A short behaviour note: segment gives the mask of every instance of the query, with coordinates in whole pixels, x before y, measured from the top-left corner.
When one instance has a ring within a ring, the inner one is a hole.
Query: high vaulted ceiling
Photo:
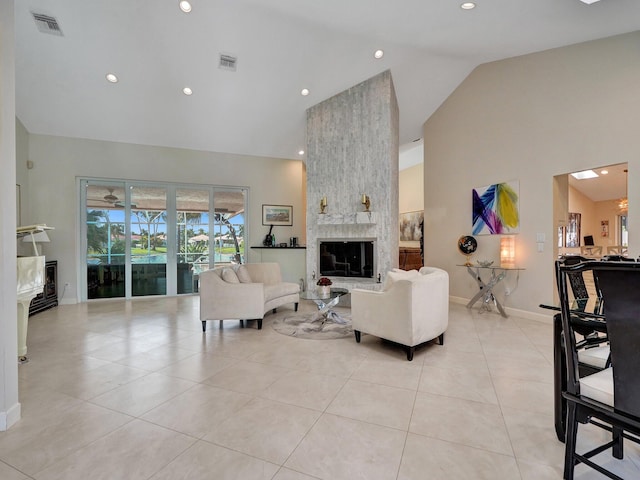
[[[45,134],[263,156],[298,158],[298,151],[305,148],[305,109],[390,68],[400,108],[400,144],[407,144],[421,136],[422,124],[475,67],[482,63],[619,34],[640,29],[640,0],[602,0],[589,6],[577,0],[477,0],[477,8],[467,11],[460,9],[461,0],[192,0],[193,11],[187,15],[178,8],[178,0],[16,0],[16,113],[30,133]],[[40,33],[31,12],[55,16],[64,36]],[[217,68],[221,52],[238,57],[235,73]],[[119,83],[109,84],[104,77],[109,71],[119,76]],[[375,49],[384,49],[384,57],[377,61],[373,56]],[[186,97],[181,90],[187,85],[195,92]],[[299,94],[304,87],[311,91],[305,98]]]

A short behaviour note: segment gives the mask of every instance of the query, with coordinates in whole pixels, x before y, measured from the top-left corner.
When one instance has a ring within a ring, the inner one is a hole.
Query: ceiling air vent
[[[236,71],[237,62],[237,58],[231,55],[225,54],[220,54],[219,67],[221,69],[231,71]]]
[[[36,23],[37,27],[40,32],[54,35],[63,36],[62,30],[60,28],[58,21],[53,17],[43,14],[32,12],[33,17]]]

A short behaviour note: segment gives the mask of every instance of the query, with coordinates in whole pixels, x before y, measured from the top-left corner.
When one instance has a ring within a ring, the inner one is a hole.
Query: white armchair
[[[398,343],[406,347],[408,361],[412,360],[416,346],[438,337],[441,345],[444,341],[444,333],[448,326],[449,294],[449,277],[446,271],[432,267],[422,267],[419,272],[414,270],[407,272],[397,270],[388,272],[383,291],[375,291],[356,289],[351,290],[352,322],[356,340],[359,344],[363,332]]]

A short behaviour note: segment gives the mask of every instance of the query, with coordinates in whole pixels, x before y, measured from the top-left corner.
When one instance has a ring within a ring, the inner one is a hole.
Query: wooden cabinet
[[[400,247],[399,252],[399,268],[403,270],[410,270],[414,269],[419,270],[423,265],[421,250],[420,248],[404,247]]]
[[[57,290],[57,261],[47,261],[45,264],[45,283],[43,292],[37,295],[32,301],[29,308],[29,316],[39,312],[58,305]]]

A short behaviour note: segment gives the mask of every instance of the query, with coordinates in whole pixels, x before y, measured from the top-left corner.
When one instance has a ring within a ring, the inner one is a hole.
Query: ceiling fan
[[[114,188],[110,187],[106,187],[109,193],[102,198],[96,201],[104,202],[115,207],[121,208],[125,208],[125,203],[117,197],[114,193]],[[132,203],[131,206],[132,208],[136,208],[136,204]]]
[[[108,188],[109,193],[103,197],[103,200],[108,203],[112,204],[116,204],[119,200],[118,197],[113,194],[114,189],[112,188]]]

